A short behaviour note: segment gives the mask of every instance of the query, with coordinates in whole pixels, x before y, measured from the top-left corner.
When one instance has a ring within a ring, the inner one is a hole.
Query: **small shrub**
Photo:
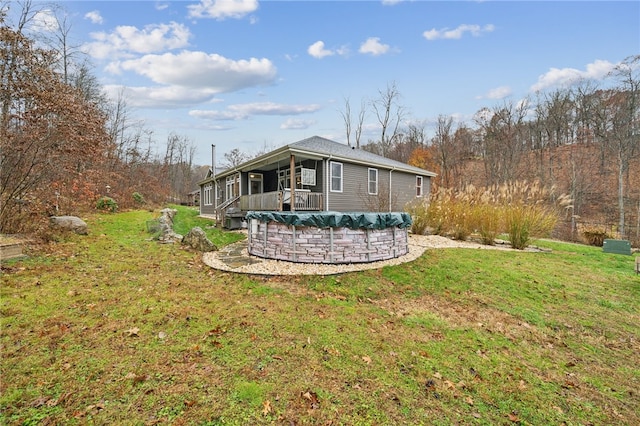
[[[96,207],[97,209],[103,211],[116,212],[118,209],[118,204],[113,198],[104,196],[97,200]]]
[[[144,203],[146,202],[142,194],[138,193],[139,192],[134,192],[132,195],[134,202],[138,205],[146,204]]]
[[[582,231],[582,234],[587,244],[598,247],[602,247],[605,239],[610,238],[610,237],[606,230],[595,228],[587,228]]]

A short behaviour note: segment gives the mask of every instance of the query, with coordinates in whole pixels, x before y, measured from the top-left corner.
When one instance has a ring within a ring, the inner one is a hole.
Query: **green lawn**
[[[248,424],[446,425],[457,424],[513,425],[517,424],[640,425],[640,279],[633,271],[634,257],[603,253],[601,248],[545,241],[535,243],[553,249],[542,253],[464,249],[429,250],[415,262],[377,270],[324,277],[268,277],[237,275],[213,270],[202,263],[201,255],[180,246],[156,243],[146,231],[146,222],[156,217],[158,212],[136,211],[89,216],[90,236],[68,236],[56,244],[31,252],[30,259],[2,264],[0,309],[1,317],[0,423],[9,425],[52,424],[183,424],[187,425]],[[185,234],[191,226],[202,226],[219,247],[239,239],[238,234],[211,229],[191,209],[179,208],[175,231]]]

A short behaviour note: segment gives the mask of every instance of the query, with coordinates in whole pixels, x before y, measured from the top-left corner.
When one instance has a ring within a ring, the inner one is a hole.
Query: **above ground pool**
[[[408,253],[408,229],[411,225],[411,216],[404,212],[371,213],[314,212],[310,213],[252,211],[245,216],[248,222],[248,250],[251,255],[272,259],[303,263],[356,263],[380,261],[395,258]]]

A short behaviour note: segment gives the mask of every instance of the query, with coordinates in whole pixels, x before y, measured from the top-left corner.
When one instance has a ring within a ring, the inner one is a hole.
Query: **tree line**
[[[640,241],[640,54],[629,57],[613,68],[605,80],[608,87],[601,87],[593,81],[579,81],[569,87],[536,93],[534,97],[515,102],[507,101],[478,110],[469,122],[458,122],[451,116],[441,115],[435,120],[433,136],[427,137],[426,122],[407,123],[406,110],[401,106],[399,90],[394,83],[379,92],[379,96],[371,102],[362,102],[359,114],[353,116],[348,98],[342,111],[348,143],[372,152],[436,172],[435,184],[441,187],[462,189],[469,185],[493,187],[518,181],[534,182],[570,196],[573,201],[570,217],[572,221],[612,227],[620,236]],[[377,119],[381,129],[379,138],[361,142],[362,126],[368,109]]]
[[[202,176],[194,162],[195,147],[189,138],[173,133],[168,136],[164,151],[159,151],[153,132],[135,118],[122,93],[113,101],[106,95],[83,55],[70,41],[71,28],[62,10],[55,17],[56,29],[50,33],[40,34],[30,31],[40,10],[28,1],[19,4],[22,9],[15,23],[8,23],[8,2],[0,5],[0,233],[37,232],[46,229],[47,216],[92,208],[100,197],[112,197],[122,208],[147,203],[182,202]]]

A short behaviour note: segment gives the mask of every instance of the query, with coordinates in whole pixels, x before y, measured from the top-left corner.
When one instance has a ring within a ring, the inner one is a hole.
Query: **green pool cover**
[[[317,212],[309,213],[287,212],[251,211],[246,214],[246,219],[257,219],[263,222],[277,221],[277,222],[295,226],[311,226],[319,228],[333,228],[346,227],[352,229],[384,229],[393,227],[406,228],[410,227],[412,223],[411,217],[408,213],[402,212],[375,213],[371,212]]]

